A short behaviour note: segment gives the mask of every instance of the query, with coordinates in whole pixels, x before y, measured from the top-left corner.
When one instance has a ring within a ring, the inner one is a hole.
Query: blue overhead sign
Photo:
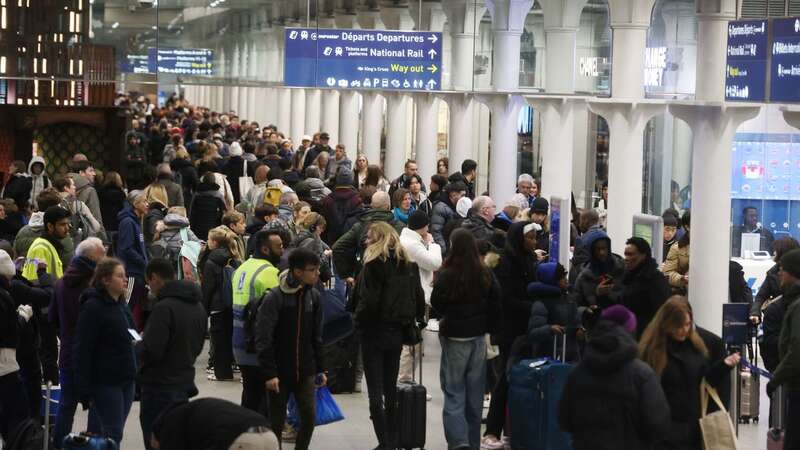
[[[771,102],[800,102],[800,18],[789,18],[787,19],[774,19],[772,24],[773,32],[771,70]]]
[[[768,47],[768,22],[764,20],[749,20],[745,21],[731,21],[728,25],[726,76],[725,96],[727,100],[762,102],[766,100],[766,92]]]
[[[209,49],[148,48],[148,62],[150,73],[166,73],[182,75],[213,75],[213,51]]]
[[[285,32],[284,84],[288,86],[307,87],[357,88],[392,90],[441,90],[442,35],[436,32],[417,32],[337,29],[287,28]]]

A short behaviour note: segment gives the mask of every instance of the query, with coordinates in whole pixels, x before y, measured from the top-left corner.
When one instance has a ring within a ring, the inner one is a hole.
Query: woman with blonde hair
[[[396,412],[396,384],[402,345],[415,345],[420,342],[414,338],[416,324],[424,321],[425,302],[417,265],[411,261],[401,245],[399,236],[393,227],[384,222],[375,222],[367,229],[367,247],[364,254],[364,266],[361,271],[348,309],[353,312],[362,347],[362,358],[369,396],[370,415],[380,449],[393,449],[397,447]]]
[[[368,171],[368,166],[369,164],[366,155],[362,153],[358,155],[355,163],[354,178],[354,186],[358,189],[362,188],[366,182]]]
[[[661,379],[661,385],[670,406],[671,414],[670,430],[662,435],[662,440],[656,447],[657,449],[686,450],[702,450],[702,437],[698,421],[702,414],[700,402],[700,387],[703,380],[713,387],[718,389],[723,386],[730,370],[737,366],[740,358],[738,352],[727,356],[709,347],[715,340],[712,334],[695,326],[691,308],[686,298],[681,296],[673,296],[662,305],[642,335],[639,345],[640,358],[651,367]]]

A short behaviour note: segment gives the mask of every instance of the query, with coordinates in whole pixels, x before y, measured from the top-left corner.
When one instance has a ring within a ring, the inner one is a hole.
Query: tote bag
[[[247,160],[244,160],[243,165],[243,176],[239,177],[239,189],[240,199],[244,199],[250,190],[254,185],[253,177],[247,176]]]
[[[700,387],[701,391],[701,417],[699,420],[705,450],[740,450],[734,428],[729,415],[726,409],[720,399],[716,390],[703,380]],[[710,414],[707,414],[709,396],[717,404],[719,410]]]

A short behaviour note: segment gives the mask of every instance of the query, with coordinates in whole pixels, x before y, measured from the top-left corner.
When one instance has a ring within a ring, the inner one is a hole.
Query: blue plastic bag
[[[320,426],[344,420],[344,416],[334,399],[327,386],[324,386],[316,389],[316,413],[315,426]],[[290,394],[287,406],[288,410],[286,421],[297,429],[300,425],[298,405],[295,399],[294,394]]]

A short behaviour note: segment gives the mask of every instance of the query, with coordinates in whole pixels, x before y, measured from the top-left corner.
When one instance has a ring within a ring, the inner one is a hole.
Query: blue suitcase
[[[571,436],[560,429],[557,418],[558,405],[572,366],[549,358],[544,359],[524,359],[512,368],[509,374],[509,386],[508,403],[511,422],[511,445],[514,450],[571,450]]]
[[[95,435],[91,435],[84,433],[72,433],[65,437],[62,446],[62,450],[77,450],[81,449],[88,450],[117,450],[118,447],[113,439]]]

